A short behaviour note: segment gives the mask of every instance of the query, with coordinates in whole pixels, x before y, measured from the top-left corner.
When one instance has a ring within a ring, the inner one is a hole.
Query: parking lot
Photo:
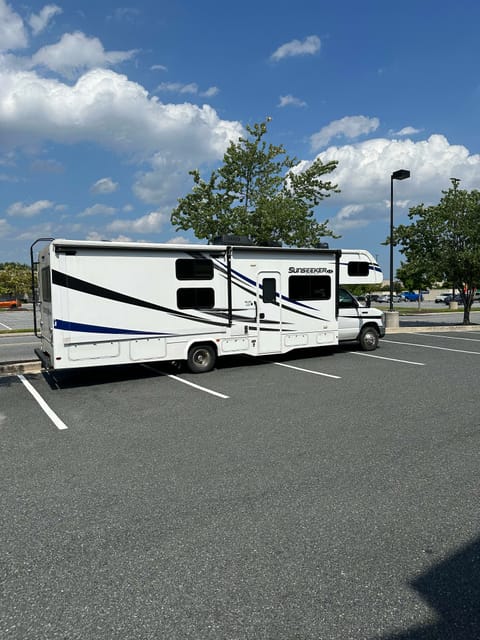
[[[160,364],[88,369],[64,373],[0,377],[2,552],[2,610],[0,636],[17,640],[67,638],[270,639],[277,640],[480,638],[480,586],[479,501],[480,426],[477,375],[480,359],[480,331],[432,332],[387,335],[376,352],[366,353],[350,347],[293,353],[280,358],[222,360],[214,371],[198,376]]]

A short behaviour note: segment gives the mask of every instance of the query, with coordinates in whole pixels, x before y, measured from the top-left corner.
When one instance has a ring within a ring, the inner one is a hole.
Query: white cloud
[[[62,13],[62,9],[56,5],[50,4],[43,7],[41,11],[37,14],[31,14],[28,20],[28,23],[34,35],[38,35],[40,33],[46,28],[48,24],[55,15]]]
[[[33,217],[42,213],[43,211],[51,209],[55,207],[54,203],[48,200],[40,200],[30,204],[26,204],[22,202],[16,202],[9,206],[7,210],[7,215],[14,217]]]
[[[374,131],[378,128],[380,123],[378,117],[370,118],[360,115],[355,116],[347,116],[341,119],[333,121],[311,136],[311,146],[314,151],[326,146],[333,138],[342,137],[352,139],[364,134],[370,133]]]
[[[166,66],[158,64],[157,64],[150,66],[150,70],[155,71],[157,70],[162,71],[167,71],[168,69]]]
[[[129,232],[137,234],[152,233],[160,231],[164,225],[169,221],[169,217],[167,214],[157,211],[153,211],[146,215],[134,220],[116,220],[107,226],[107,230],[114,232]]]
[[[315,35],[312,35],[307,37],[302,41],[295,39],[280,46],[271,56],[271,60],[276,61],[282,60],[283,58],[304,55],[312,55],[319,51],[321,46],[321,42],[319,37]]]
[[[31,66],[43,66],[68,78],[72,77],[84,71],[100,67],[110,67],[130,59],[136,54],[136,50],[124,51],[105,51],[101,42],[98,38],[91,38],[82,33],[78,32],[64,34],[57,44],[44,46],[32,56]]]
[[[28,39],[22,18],[16,13],[12,9],[4,0],[0,0],[0,52],[8,51],[26,47],[28,44]]]
[[[95,204],[89,207],[88,207],[78,214],[79,217],[102,216],[105,215],[113,215],[116,213],[117,209],[113,207],[100,204]]]
[[[209,98],[213,97],[219,93],[219,88],[215,86],[210,87],[204,91],[200,91],[197,83],[190,83],[186,84],[175,82],[163,82],[155,88],[155,92],[168,92],[182,94],[198,95]]]
[[[186,238],[185,236],[176,236],[166,241],[166,244],[191,244],[191,240]]]
[[[338,231],[355,226],[363,226],[379,219],[385,220],[388,211],[390,194],[390,177],[392,172],[399,169],[408,169],[411,173],[411,178],[395,185],[395,206],[405,212],[410,207],[422,202],[427,204],[439,202],[441,191],[450,187],[450,177],[457,177],[461,179],[461,187],[468,190],[477,188],[480,180],[480,155],[471,155],[466,147],[459,145],[451,145],[443,135],[434,134],[425,140],[418,141],[378,138],[351,145],[329,147],[317,156],[324,162],[335,160],[339,161],[338,168],[329,176],[342,190],[327,204],[340,206],[335,218],[330,219],[333,228]],[[300,166],[301,170],[307,168],[310,163],[303,162]]]
[[[394,135],[403,136],[414,135],[421,132],[422,131],[421,129],[417,129],[411,126],[407,126],[396,132],[394,132]]]
[[[150,97],[142,86],[110,70],[96,69],[86,73],[72,86],[47,78],[43,78],[31,71],[0,71],[0,123],[4,144],[19,147],[50,141],[64,144],[91,141],[132,157],[146,158],[162,149],[165,157],[182,163],[184,169],[222,157],[230,140],[238,138],[242,133],[240,122],[220,120],[215,111],[207,105],[200,107],[190,104],[163,104],[155,97]]]
[[[161,204],[175,206],[178,194],[186,192],[191,185],[192,179],[185,170],[184,163],[170,158],[162,154],[158,153],[153,156],[150,162],[150,170],[142,173],[138,173],[133,188],[135,195],[144,202],[151,204]]]
[[[343,231],[347,229],[358,228],[366,225],[367,221],[362,218],[360,214],[366,210],[366,205],[347,205],[338,212],[335,218],[335,229],[338,231]]]
[[[0,218],[0,237],[2,237],[6,236],[11,232],[12,228],[11,226],[5,218]]]
[[[303,107],[307,106],[305,102],[289,94],[284,96],[280,96],[280,101],[278,105],[278,107],[282,108],[288,106]]]
[[[90,189],[90,192],[96,194],[109,194],[117,190],[118,187],[118,183],[113,181],[110,177],[105,177],[107,178],[102,178],[98,180],[94,183]]]
[[[216,96],[219,92],[219,88],[215,86],[211,86],[205,91],[200,94],[203,97],[212,97]]]
[[[195,83],[184,84],[176,82],[164,82],[157,87],[156,91],[161,92],[173,92],[181,94],[198,94],[198,85]]]

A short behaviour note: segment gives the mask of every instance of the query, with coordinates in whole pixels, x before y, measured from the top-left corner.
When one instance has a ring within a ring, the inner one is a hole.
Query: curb
[[[41,363],[38,359],[34,361],[30,361],[15,363],[6,363],[0,364],[0,375],[16,375],[26,373],[40,373],[42,368]]]
[[[386,335],[397,333],[418,333],[435,331],[436,332],[463,331],[461,332],[470,331],[480,331],[480,325],[477,324],[473,325],[445,325],[411,326],[390,327],[386,328]]]

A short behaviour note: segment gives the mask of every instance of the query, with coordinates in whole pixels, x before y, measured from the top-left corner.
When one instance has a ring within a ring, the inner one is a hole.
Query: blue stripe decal
[[[154,332],[140,331],[103,326],[86,324],[55,319],[54,324],[54,328],[66,331],[71,331],[88,333],[92,333],[124,335],[149,335],[166,336],[173,335],[168,333]]]

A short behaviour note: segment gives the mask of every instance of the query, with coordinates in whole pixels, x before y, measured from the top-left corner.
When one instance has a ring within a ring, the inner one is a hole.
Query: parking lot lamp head
[[[401,169],[395,171],[391,174],[390,185],[390,299],[389,310],[393,312],[393,249],[394,245],[393,234],[394,227],[393,220],[393,180],[403,180],[410,177],[410,170]]]

